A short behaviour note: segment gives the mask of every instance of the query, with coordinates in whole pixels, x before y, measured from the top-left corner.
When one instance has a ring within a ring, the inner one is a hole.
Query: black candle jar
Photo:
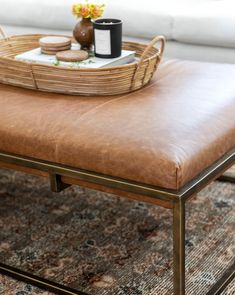
[[[122,21],[117,19],[100,19],[95,21],[94,22],[93,24],[94,32],[95,57],[106,58],[115,58],[121,56],[122,48]]]

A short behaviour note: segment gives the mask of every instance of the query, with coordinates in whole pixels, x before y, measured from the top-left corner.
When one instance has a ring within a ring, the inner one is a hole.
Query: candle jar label
[[[95,36],[95,49],[97,54],[108,55],[112,54],[111,53],[111,34],[110,30],[102,30],[96,29],[94,30]]]

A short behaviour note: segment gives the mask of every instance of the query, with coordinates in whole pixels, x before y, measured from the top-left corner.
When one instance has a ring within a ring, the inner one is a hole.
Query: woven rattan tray
[[[123,42],[123,49],[136,51],[137,58],[139,56],[139,61],[134,63],[115,67],[96,69],[65,68],[52,65],[37,64],[15,60],[15,56],[26,51],[39,47],[38,43],[39,39],[46,35],[23,35],[7,37],[0,28],[0,35],[2,35],[0,42],[0,83],[8,84],[42,91],[71,94],[74,95],[113,95],[127,93],[141,88],[149,83],[160,62],[165,46],[165,39],[161,36],[156,36],[149,45],[140,44],[131,42]],[[160,49],[155,48],[154,45],[160,41]]]

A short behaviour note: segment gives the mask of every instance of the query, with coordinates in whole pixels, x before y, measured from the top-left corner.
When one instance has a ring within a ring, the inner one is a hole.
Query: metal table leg
[[[179,199],[178,201],[174,203],[173,212],[173,248],[174,280],[174,295],[185,295],[185,203],[183,200]]]

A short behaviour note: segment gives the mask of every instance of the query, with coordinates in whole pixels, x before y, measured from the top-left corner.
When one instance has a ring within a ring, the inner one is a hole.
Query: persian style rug
[[[4,170],[0,170],[0,261],[91,294],[100,295],[172,295],[172,211],[99,192],[72,187],[59,194],[52,193],[46,180],[41,178]],[[187,295],[203,295],[218,279],[226,268],[234,262],[235,252],[235,184],[214,182],[191,200],[187,205],[187,238],[186,242],[187,256]],[[0,295],[7,295],[52,294],[5,276],[0,276]],[[223,295],[235,295],[235,282],[232,282],[223,293]],[[235,173],[234,167],[228,173]]]

